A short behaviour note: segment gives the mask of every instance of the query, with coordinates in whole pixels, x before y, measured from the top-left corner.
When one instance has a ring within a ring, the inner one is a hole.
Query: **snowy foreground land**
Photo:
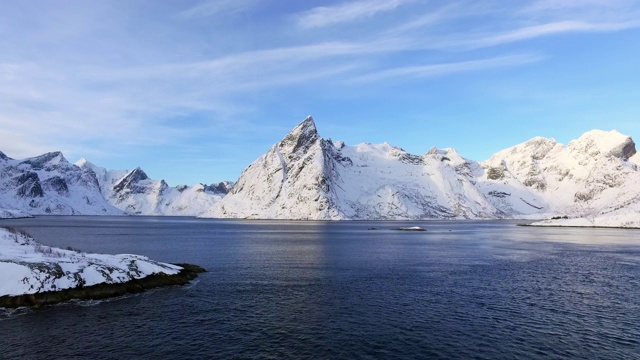
[[[184,269],[179,266],[154,261],[142,256],[127,254],[116,255],[96,254],[90,254],[71,249],[62,249],[42,245],[27,235],[17,230],[4,228],[0,228],[0,299],[7,296],[42,293],[78,288],[84,288],[100,284],[122,284],[135,280],[142,279],[154,274],[177,275]]]

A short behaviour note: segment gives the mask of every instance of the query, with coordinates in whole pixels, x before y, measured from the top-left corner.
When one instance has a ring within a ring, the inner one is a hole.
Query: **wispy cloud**
[[[407,0],[363,0],[355,2],[348,2],[329,7],[317,7],[297,15],[296,18],[298,25],[304,28],[316,28],[323,27],[335,24],[359,21],[373,16],[379,13],[391,11],[410,1]]]
[[[530,13],[543,12],[556,12],[560,10],[568,10],[574,12],[577,10],[589,10],[597,9],[602,14],[602,9],[622,9],[633,6],[636,1],[630,0],[565,0],[561,1],[555,0],[537,0],[525,5],[521,11]]]
[[[431,26],[449,21],[456,18],[469,14],[469,8],[472,6],[461,6],[461,4],[452,3],[431,11],[429,11],[416,17],[402,23],[386,31],[386,34],[396,35],[401,33],[405,33],[428,26]]]
[[[561,21],[519,28],[501,33],[471,36],[465,39],[452,40],[443,42],[444,46],[459,47],[468,49],[481,48],[501,45],[521,41],[542,37],[566,33],[593,32],[609,32],[638,27],[640,26],[640,21],[628,21],[616,23],[593,23],[578,21]]]
[[[507,67],[520,66],[544,60],[544,56],[532,54],[520,54],[518,55],[510,55],[477,60],[410,66],[400,67],[382,70],[354,78],[350,82],[361,83],[377,81],[388,79],[393,79],[399,81],[405,81],[408,76],[413,79],[448,75],[457,73]]]
[[[195,18],[208,17],[210,16],[230,14],[242,12],[247,10],[254,6],[257,2],[257,0],[211,0],[202,3],[180,12],[177,16],[184,19]]]

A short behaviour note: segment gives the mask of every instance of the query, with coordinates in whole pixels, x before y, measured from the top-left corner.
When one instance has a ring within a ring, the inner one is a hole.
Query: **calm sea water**
[[[183,218],[132,217],[40,217],[33,219],[0,221],[0,226],[19,226],[47,245],[79,248],[87,252],[143,254],[160,261],[197,263],[210,270],[189,286],[167,288],[99,303],[74,303],[32,310],[0,311],[0,359],[90,358],[107,359],[312,358],[316,359],[441,358],[456,359],[545,358],[640,358],[640,232],[628,230],[581,229],[544,229],[514,226],[514,222],[473,221],[393,222],[319,222],[229,221]],[[391,229],[400,226],[424,226],[428,232],[399,232]]]

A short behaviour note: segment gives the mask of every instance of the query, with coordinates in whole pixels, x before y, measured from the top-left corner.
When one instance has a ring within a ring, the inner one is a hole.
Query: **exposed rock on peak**
[[[57,151],[44,154],[39,156],[26,159],[20,163],[22,164],[26,164],[31,166],[34,170],[50,169],[60,165],[70,165],[66,159],[61,152]]]
[[[122,179],[115,184],[113,188],[114,192],[120,192],[126,189],[136,192],[137,187],[135,185],[141,181],[149,179],[147,175],[140,167],[136,167],[136,168],[123,177]]]
[[[219,184],[204,185],[204,190],[207,191],[219,194],[227,194],[231,189],[233,185],[233,182],[228,181],[225,181],[221,182],[217,183]]]
[[[570,142],[568,148],[573,151],[586,154],[592,157],[602,155],[607,157],[611,156],[625,160],[628,159],[636,153],[635,144],[630,136],[624,135],[615,130],[609,131],[593,130],[584,134],[578,139]]]
[[[535,137],[525,142],[510,149],[520,152],[525,151],[529,153],[531,158],[535,160],[539,160],[545,158],[556,146],[561,145],[555,139],[551,138]]]
[[[617,151],[613,151],[610,153],[614,156],[627,160],[634,156],[637,153],[635,145],[635,144],[630,136],[629,139],[630,141],[625,144],[621,147],[619,152]]]
[[[335,205],[333,194],[335,176],[332,172],[339,162],[347,164],[349,160],[341,156],[331,141],[322,139],[318,134],[312,118],[308,117],[294,128],[281,142],[274,144],[268,152],[249,165],[243,172],[229,194],[224,199],[203,216],[216,217],[266,218],[317,219],[340,219],[344,218]]]
[[[0,152],[0,160],[4,161],[9,160],[13,160],[7,156],[1,151]]]
[[[299,124],[287,135],[283,139],[278,145],[279,150],[284,154],[291,155],[298,153],[302,153],[308,150],[308,148],[320,138],[313,118],[310,116]]]

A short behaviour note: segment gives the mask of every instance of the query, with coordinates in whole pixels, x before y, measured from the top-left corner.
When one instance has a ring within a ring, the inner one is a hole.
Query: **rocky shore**
[[[104,283],[88,286],[83,286],[62,290],[12,296],[4,296],[0,297],[0,307],[10,308],[27,307],[37,307],[58,304],[66,301],[75,300],[97,300],[143,292],[150,289],[167,286],[178,285],[185,285],[198,276],[198,274],[207,271],[200,266],[189,264],[175,264],[183,269],[176,274],[168,274],[160,273],[149,275],[140,279],[135,279],[122,283]]]
[[[69,247],[65,249],[46,246],[36,241],[27,233],[19,229],[7,227],[0,229],[0,307],[9,308],[28,306],[41,306],[55,304],[71,300],[96,300],[136,293],[157,287],[186,284],[206,270],[196,265],[186,264],[174,264],[159,262],[140,255],[128,254],[107,254],[87,253]]]

